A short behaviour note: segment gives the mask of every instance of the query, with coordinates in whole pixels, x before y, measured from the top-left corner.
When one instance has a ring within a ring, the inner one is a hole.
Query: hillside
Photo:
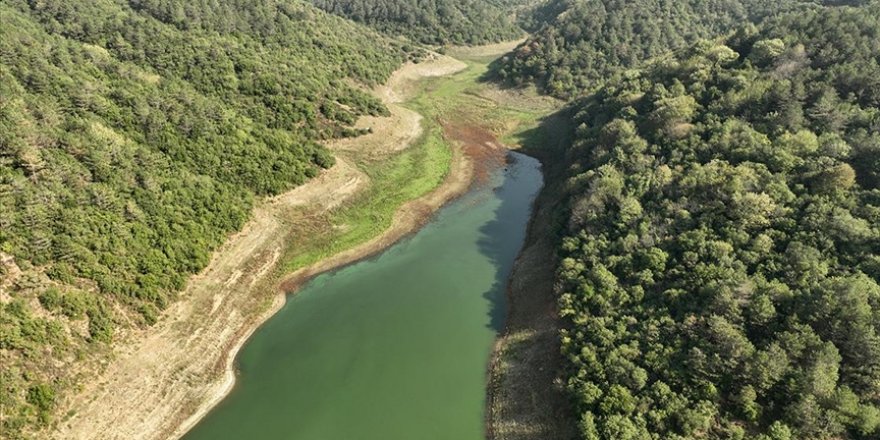
[[[367,25],[391,35],[402,36],[419,43],[434,45],[444,45],[448,44],[467,45],[491,43],[519,38],[524,32],[514,24],[510,7],[518,2],[469,0],[310,0],[314,5],[326,11]]]
[[[709,438],[779,440],[788,439],[875,439],[880,432],[880,155],[880,4],[863,8],[822,8],[770,19],[760,30],[746,28],[722,43],[701,42],[639,70],[633,70],[574,104],[577,140],[568,152],[569,225],[561,247],[557,285],[561,286],[560,311],[565,323],[562,339],[566,386],[575,403],[583,439]]]
[[[490,315],[493,332],[508,313],[490,364],[486,430],[491,440],[579,438],[587,440],[874,440],[880,438],[880,0],[491,0],[4,0],[0,10],[0,438],[163,438],[182,434],[232,388],[234,355],[258,325],[283,305],[286,293],[315,274],[372,255],[424,224],[441,205],[485,177],[483,146],[517,145],[544,161],[545,184],[512,278],[499,275],[493,287],[507,287],[507,301]],[[419,46],[473,45],[518,39],[526,29],[530,37],[487,69],[502,43],[475,49],[464,63]],[[345,344],[368,350],[375,341],[341,338]],[[489,78],[526,91],[474,83]],[[439,82],[419,82],[463,69],[461,75]]]
[[[360,114],[386,114],[385,106],[362,90],[381,82],[410,55],[403,48],[372,31],[295,1],[252,1],[54,1],[28,2],[16,0],[0,4],[0,213],[0,350],[2,357],[3,438],[14,438],[31,427],[46,423],[58,394],[75,381],[76,366],[100,358],[116,332],[152,324],[193,274],[207,265],[213,250],[244,224],[256,198],[285,192],[333,164],[333,157],[318,143],[326,139],[357,134],[352,125]]]
[[[531,14],[523,14],[522,25],[533,33],[527,41],[498,63],[496,74],[498,79],[511,85],[535,84],[546,93],[562,98],[571,98],[593,90],[608,78],[652,58],[684,47],[700,39],[723,36],[745,23],[756,22],[774,14],[816,4],[806,0],[788,0],[777,2],[766,2],[759,0],[644,0],[634,1],[612,0],[549,0],[535,8]]]

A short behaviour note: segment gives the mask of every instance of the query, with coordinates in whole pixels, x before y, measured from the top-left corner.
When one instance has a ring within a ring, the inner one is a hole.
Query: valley
[[[389,107],[390,117],[365,117],[355,125],[371,132],[356,138],[332,141],[328,146],[336,157],[336,164],[315,179],[287,193],[269,198],[258,205],[250,222],[219,249],[209,266],[190,281],[180,301],[169,307],[156,327],[126,335],[101,375],[84,382],[79,392],[62,402],[61,408],[70,408],[53,438],[156,438],[179,437],[225,397],[235,384],[235,356],[257,327],[284,306],[286,293],[295,297],[299,287],[317,275],[379,253],[430,220],[439,207],[489,176],[502,163],[507,147],[494,138],[509,139],[538,123],[538,119],[559,105],[551,100],[477,84],[489,61],[516,43],[464,50],[456,54],[467,62],[439,55],[396,71],[386,84],[371,91]],[[530,106],[505,107],[504,97],[524,99]]]
[[[0,2],[0,439],[204,439],[721,440],[875,440],[880,429],[880,0],[153,0],[11,0]]]

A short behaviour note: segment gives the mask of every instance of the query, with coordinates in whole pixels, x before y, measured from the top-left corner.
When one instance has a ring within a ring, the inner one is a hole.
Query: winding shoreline
[[[466,191],[473,177],[473,162],[459,145],[451,145],[452,157],[444,181],[427,194],[405,203],[396,210],[390,227],[370,240],[280,278],[276,267],[291,234],[283,225],[285,210],[315,205],[318,212],[326,212],[362,192],[370,178],[340,156],[336,165],[311,181],[256,208],[253,220],[216,251],[207,269],[193,277],[180,299],[170,307],[157,326],[131,335],[114,345],[115,356],[101,373],[85,382],[74,395],[65,399],[60,411],[69,415],[45,436],[51,438],[153,439],[180,438],[195,425],[234,388],[236,377],[234,366],[236,355],[253,333],[285,304],[286,295],[314,276],[374,255],[415,230],[445,203]],[[451,57],[435,56],[432,60],[417,64],[408,64],[395,71],[385,85],[374,91],[392,111],[391,123],[372,135],[345,141],[343,148],[331,147],[337,154],[357,147],[381,149],[388,154],[410,146],[422,135],[421,115],[400,106],[410,85],[423,78],[450,75],[467,67]]]
[[[316,276],[353,264],[376,255],[418,230],[443,206],[466,192],[473,178],[473,163],[470,157],[463,153],[459,145],[455,145],[448,175],[442,184],[424,196],[406,203],[395,212],[393,224],[381,234],[366,242],[322,260],[312,265],[299,269],[288,276],[278,286],[278,291],[270,307],[237,341],[235,345],[227,352],[224,379],[220,388],[191,416],[186,420],[171,434],[170,438],[175,440],[182,437],[200,421],[233,390],[236,380],[235,361],[237,354],[255,332],[285,305],[288,295],[293,295],[305,284]]]
[[[509,279],[506,293],[508,309],[504,328],[495,341],[487,369],[487,382],[485,422],[487,440],[569,440],[578,437],[574,429],[577,424],[564,385],[559,379],[561,357],[558,337],[561,324],[558,314],[554,275],[556,271],[556,236],[546,231],[553,231],[558,219],[565,181],[558,177],[567,166],[558,150],[568,142],[563,136],[537,149],[532,145],[522,152],[541,161],[545,184],[533,203],[533,211],[524,244],[515,262]],[[550,115],[547,120],[559,117]]]
[[[219,389],[171,434],[170,439],[179,439],[197,424],[232,391],[236,382],[235,360],[238,353],[254,333],[258,329],[284,306],[288,295],[294,295],[299,288],[315,277],[374,256],[420,228],[431,216],[437,210],[466,191],[472,176],[470,160],[456,148],[450,168],[461,167],[461,171],[467,173],[466,182],[452,178],[450,184],[445,183],[424,197],[407,203],[396,212],[394,224],[383,233],[367,242],[296,271],[284,280],[278,287],[279,293],[275,295],[272,304],[236,342],[232,348],[227,352],[224,379]],[[417,211],[415,216],[407,215]]]
[[[392,223],[386,230],[366,242],[338,253],[284,276],[283,280],[275,286],[278,291],[266,312],[258,318],[227,352],[224,379],[217,391],[205,402],[171,434],[170,438],[175,440],[181,438],[200,421],[233,390],[236,381],[235,360],[239,351],[256,331],[285,305],[288,295],[293,295],[306,283],[315,277],[374,256],[416,231],[428,221],[433,214],[447,203],[465,193],[473,180],[473,161],[457,143],[451,142],[452,156],[447,174],[440,186],[423,196],[405,203],[396,210]],[[387,87],[390,93],[382,94],[383,101],[387,104],[402,102],[402,91]],[[420,78],[409,78],[410,82]],[[447,74],[455,74],[458,70]]]

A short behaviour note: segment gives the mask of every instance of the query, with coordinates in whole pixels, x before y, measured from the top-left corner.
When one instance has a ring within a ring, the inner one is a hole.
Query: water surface
[[[506,282],[514,260],[523,242],[532,202],[542,183],[538,161],[515,153],[506,169],[495,172],[489,185],[482,185],[439,211],[434,220],[416,234],[387,249],[379,256],[315,278],[296,294],[247,342],[236,361],[240,372],[234,391],[184,438],[188,440],[260,439],[319,440],[483,440],[487,364],[493,341],[503,324]]]

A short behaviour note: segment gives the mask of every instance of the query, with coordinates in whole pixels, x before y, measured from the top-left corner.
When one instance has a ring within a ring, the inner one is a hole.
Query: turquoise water
[[[438,212],[435,219],[418,232],[373,258],[317,277],[296,294],[248,341],[237,359],[239,374],[235,390],[184,438],[188,440],[256,439],[325,440],[483,440],[487,364],[494,338],[503,325],[506,282],[515,257],[523,243],[533,200],[543,182],[537,160],[513,153],[507,168],[494,173],[491,184],[476,188]]]

